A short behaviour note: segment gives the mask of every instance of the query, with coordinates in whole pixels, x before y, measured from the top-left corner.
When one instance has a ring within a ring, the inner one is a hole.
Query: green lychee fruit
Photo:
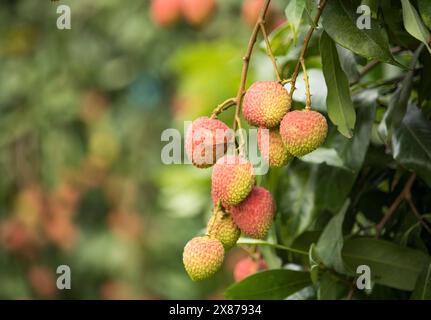
[[[202,117],[195,120],[188,128],[186,135],[186,153],[194,165],[200,168],[206,168],[212,166],[226,152],[229,140],[230,130],[228,126],[219,120],[206,117]]]
[[[287,164],[293,157],[284,144],[280,135],[278,127],[271,129],[267,129],[262,127],[258,129],[258,146],[262,156],[268,163],[270,167],[281,167]]]
[[[322,145],[326,138],[328,129],[327,121],[323,115],[318,112],[309,110],[298,110],[287,113],[284,117],[280,125],[280,133],[284,143],[291,154],[298,157],[303,156],[313,151]]]
[[[259,82],[255,82],[247,91],[244,97],[243,106],[243,114],[246,120],[253,126],[271,128],[278,126],[283,117],[289,110],[291,105],[291,101],[288,92],[280,83],[273,81],[261,81]]]
[[[233,220],[230,214],[227,213],[220,209],[215,208],[214,213],[210,219],[207,226],[208,235],[212,238],[219,240],[223,244],[225,251],[229,250],[234,247],[240,236],[241,231],[236,225]]]
[[[212,239],[207,236],[203,236],[199,237],[196,237],[190,240],[186,245],[183,252],[183,263],[188,274],[193,281],[198,281],[207,279],[214,275],[220,268],[224,259],[224,249],[222,243],[216,239]]]
[[[220,158],[216,163],[213,169],[212,178],[212,192],[213,198],[219,199],[225,208],[229,206],[238,204],[245,199],[253,187],[255,180],[253,173],[253,166],[251,162],[239,156],[226,155],[226,156]]]
[[[262,187],[254,187],[253,189],[245,200],[239,204],[231,207],[230,211],[234,221],[244,234],[250,237],[258,239],[263,239],[266,237],[267,233],[271,226],[275,213],[275,204],[271,193]]]

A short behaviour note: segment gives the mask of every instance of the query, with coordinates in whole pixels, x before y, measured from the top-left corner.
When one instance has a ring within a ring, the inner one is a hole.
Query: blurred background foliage
[[[233,251],[224,271],[215,279],[204,284],[192,283],[183,269],[181,257],[183,247],[188,238],[203,226],[210,209],[209,188],[209,172],[196,170],[190,166],[163,166],[160,160],[160,132],[169,127],[183,128],[183,121],[207,114],[221,101],[235,94],[239,80],[242,52],[251,29],[241,14],[241,1],[219,0],[211,17],[200,26],[191,26],[183,20],[168,27],[159,26],[150,18],[149,1],[91,0],[58,1],[5,0],[0,2],[0,298],[13,299],[42,298],[93,299],[127,298],[202,298],[221,297],[222,289],[232,282],[232,268],[235,260],[244,255],[241,251]],[[68,264],[72,271],[72,290],[58,291],[55,286],[57,265]],[[57,30],[57,5],[70,5],[72,30]],[[253,70],[252,74],[271,77],[268,71]],[[255,58],[264,61],[259,67],[268,63],[261,53]],[[222,117],[230,121],[232,115],[228,113]],[[273,7],[283,16],[277,4]]]

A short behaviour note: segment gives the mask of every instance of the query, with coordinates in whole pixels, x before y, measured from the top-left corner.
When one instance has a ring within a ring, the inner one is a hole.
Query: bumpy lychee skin
[[[210,219],[207,226],[208,235],[212,238],[219,240],[223,244],[225,251],[229,250],[234,247],[238,240],[241,232],[234,222],[230,214],[224,212],[220,209],[216,209],[213,215]]]
[[[265,261],[261,258],[258,260],[252,259],[251,257],[247,257],[237,262],[234,269],[234,279],[237,283],[238,282],[251,275],[259,271],[265,270],[269,268],[268,267]]]
[[[325,117],[318,112],[309,110],[302,110],[300,111],[292,111],[285,115],[280,125],[280,134],[289,152],[295,156],[300,157],[305,155],[313,151],[322,145],[325,140],[327,135],[328,127]]]
[[[216,8],[216,0],[180,0],[181,6],[181,10],[187,22],[191,25],[195,26],[199,26],[206,22],[209,18]]]
[[[262,156],[268,163],[270,167],[281,167],[287,164],[293,157],[284,144],[280,135],[278,127],[271,129],[261,128],[258,129],[258,146]]]
[[[176,22],[179,18],[180,14],[180,0],[152,0],[150,6],[150,15],[153,21],[158,25],[162,27],[166,27],[171,25]]]
[[[262,81],[260,82],[256,82],[249,88],[244,97],[243,108],[243,114],[246,120],[253,126],[271,128],[278,126],[284,115],[290,110],[291,102],[290,97],[287,91],[280,83],[273,81]]]
[[[229,127],[219,120],[206,117],[202,117],[195,120],[189,127],[186,134],[186,153],[194,165],[200,168],[206,168],[215,164],[217,160],[226,152],[230,134]]]
[[[207,279],[214,275],[220,268],[224,259],[224,249],[222,244],[219,240],[210,238],[206,236],[196,237],[190,240],[186,245],[183,252],[183,263],[188,274],[193,281],[198,281]]]
[[[250,237],[258,239],[263,239],[266,237],[267,233],[271,226],[275,212],[275,204],[271,193],[262,187],[254,187],[246,199],[238,205],[231,206],[230,211],[234,221],[244,234]]]
[[[216,163],[213,169],[212,178],[212,195],[214,199],[219,199],[225,208],[234,205],[238,204],[246,198],[252,189],[255,181],[253,173],[253,166],[251,162],[239,156],[226,155],[226,156],[220,158]]]

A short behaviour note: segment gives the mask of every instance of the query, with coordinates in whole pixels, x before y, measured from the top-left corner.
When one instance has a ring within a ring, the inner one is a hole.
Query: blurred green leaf
[[[431,29],[431,2],[427,0],[417,0],[419,12],[426,26]]]
[[[425,118],[422,112],[414,105],[410,105],[402,122],[395,130],[392,138],[393,154],[395,160],[407,168],[414,171],[427,182],[430,187],[431,185],[431,121]]]
[[[285,10],[285,14],[289,24],[291,27],[295,38],[296,40],[297,36],[298,31],[306,4],[306,0],[291,0],[288,4]]]
[[[431,263],[427,264],[421,272],[417,280],[416,285],[412,294],[411,297],[412,300],[431,300]]]

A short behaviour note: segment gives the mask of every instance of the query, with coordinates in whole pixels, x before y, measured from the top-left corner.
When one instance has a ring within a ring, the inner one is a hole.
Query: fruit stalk
[[[301,64],[301,60],[303,60],[310,40],[323,12],[325,6],[327,2],[327,0],[321,0],[318,5],[318,11],[314,20],[313,25],[311,25],[304,39],[304,41],[297,64],[296,65],[293,74],[291,78],[291,85],[290,96],[292,100],[293,96],[293,95],[295,88],[296,81],[299,73],[299,69]]]

